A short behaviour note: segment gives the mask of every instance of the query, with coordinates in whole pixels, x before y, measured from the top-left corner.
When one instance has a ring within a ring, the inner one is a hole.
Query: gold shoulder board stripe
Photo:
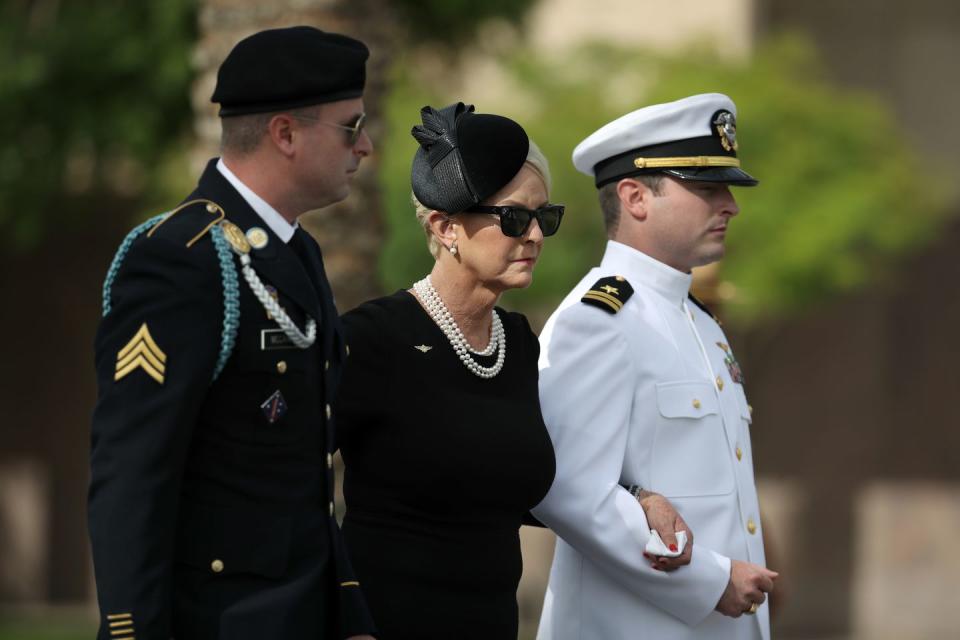
[[[106,616],[108,620],[131,619],[133,614],[129,613],[122,613],[120,614],[110,614]]]
[[[614,314],[618,313],[633,294],[633,289],[629,282],[621,275],[601,277],[582,297],[581,302],[586,304]]]
[[[348,587],[355,586],[359,587],[360,583],[357,581],[345,581],[347,582],[342,582],[340,586],[343,587]]]
[[[608,294],[590,290],[582,298],[596,300],[606,304],[616,311],[618,311],[622,308],[623,304],[621,301]]]
[[[160,384],[164,384],[166,356],[156,343],[150,334],[147,324],[143,323],[133,338],[118,353],[114,380],[117,382],[138,368],[142,368],[147,374]]]

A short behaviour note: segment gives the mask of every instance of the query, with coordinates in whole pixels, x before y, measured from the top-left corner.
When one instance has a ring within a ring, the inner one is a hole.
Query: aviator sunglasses
[[[504,235],[510,237],[520,237],[524,235],[529,227],[532,220],[536,218],[543,236],[551,236],[556,233],[560,225],[565,208],[563,204],[548,204],[534,210],[508,205],[497,205],[491,206],[477,205],[465,210],[464,213],[476,213],[495,214],[499,216],[501,230]]]
[[[312,116],[300,115],[293,115],[294,118],[318,123],[323,125],[340,129],[348,132],[348,140],[350,146],[355,146],[364,128],[366,121],[366,113],[360,113],[353,125],[345,125],[324,121]]]

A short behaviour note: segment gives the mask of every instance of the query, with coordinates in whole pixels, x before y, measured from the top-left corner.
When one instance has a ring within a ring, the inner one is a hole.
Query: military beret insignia
[[[583,303],[594,306],[614,314],[618,312],[633,294],[633,287],[621,276],[611,276],[602,278],[587,291],[581,299]]]

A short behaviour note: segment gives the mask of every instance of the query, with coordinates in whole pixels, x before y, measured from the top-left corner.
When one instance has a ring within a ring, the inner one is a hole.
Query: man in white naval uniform
[[[553,313],[541,335],[540,392],[543,414],[555,447],[558,471],[551,491],[532,513],[559,535],[537,640],[710,639],[770,640],[767,594],[778,574],[766,569],[750,439],[750,412],[738,363],[717,321],[689,295],[692,268],[721,259],[729,223],[739,210],[728,185],[754,186],[758,182],[738,167],[734,103],[722,94],[707,94],[637,110],[602,127],[577,146],[572,158],[577,169],[595,177],[610,242],[599,267],[592,269]],[[636,495],[640,488],[664,495],[697,536],[690,564],[669,573],[661,571],[642,554],[651,532]]]

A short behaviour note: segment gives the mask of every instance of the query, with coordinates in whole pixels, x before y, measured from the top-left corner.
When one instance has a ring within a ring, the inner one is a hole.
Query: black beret
[[[438,111],[428,106],[421,108],[422,125],[414,126],[411,133],[420,145],[413,160],[411,180],[414,194],[419,201],[432,209],[453,213],[462,211],[493,195],[512,180],[523,166],[529,149],[529,140],[523,128],[511,119],[499,115],[474,113],[474,106],[458,102]]]
[[[363,43],[347,36],[324,32],[308,25],[261,31],[242,40],[232,49],[218,71],[217,82],[211,101],[220,104],[220,117],[277,111],[360,97],[363,92],[365,80],[365,63],[370,52]]]

